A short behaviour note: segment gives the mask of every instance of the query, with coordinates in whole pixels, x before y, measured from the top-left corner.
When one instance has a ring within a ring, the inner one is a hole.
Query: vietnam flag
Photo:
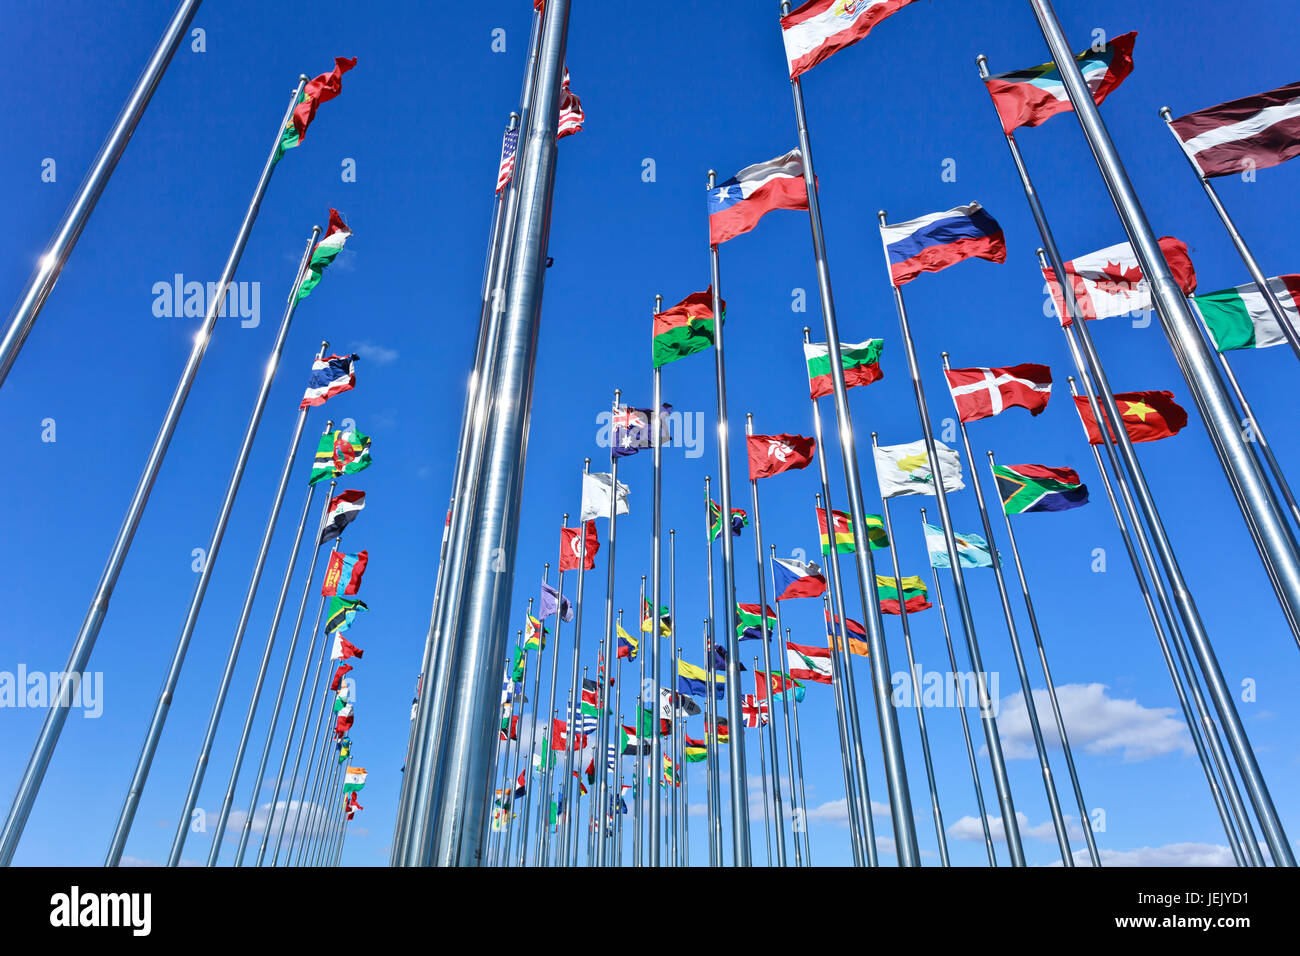
[[[585,535],[580,535],[578,528],[562,528],[562,538],[559,562],[559,571],[576,570],[581,565],[586,570],[594,569],[594,558],[599,549],[599,543],[594,522],[590,520],[585,523]]]
[[[1188,422],[1187,412],[1174,401],[1173,393],[1167,390],[1116,393],[1114,397],[1130,439],[1134,442],[1148,442],[1170,437],[1180,431]],[[1088,435],[1090,444],[1102,444],[1100,432],[1086,396],[1075,396],[1075,402]],[[1113,443],[1115,439],[1113,431],[1108,433]]]
[[[747,436],[747,445],[750,479],[754,480],[790,470],[806,468],[811,462],[816,446],[815,438],[786,434]]]

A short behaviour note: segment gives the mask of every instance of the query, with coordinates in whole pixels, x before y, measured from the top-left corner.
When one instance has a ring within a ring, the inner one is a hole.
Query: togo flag
[[[964,534],[955,532],[959,563],[962,568],[991,567],[992,559],[988,543],[979,535],[972,533]],[[925,523],[925,538],[932,568],[951,568],[950,558],[944,533],[942,528]]]
[[[889,498],[906,495],[933,495],[937,493],[924,439],[909,443],[890,446],[877,446],[873,448],[878,481],[882,498]],[[939,467],[945,492],[950,493],[964,489],[960,459],[958,452],[935,440]]]
[[[1219,352],[1238,349],[1269,347],[1286,343],[1286,338],[1271,311],[1264,295],[1254,282],[1234,288],[1193,297],[1191,301],[1200,314]],[[1268,285],[1282,306],[1288,322],[1294,327],[1300,327],[1300,309],[1296,306],[1300,293],[1300,275],[1286,275],[1268,280]]]

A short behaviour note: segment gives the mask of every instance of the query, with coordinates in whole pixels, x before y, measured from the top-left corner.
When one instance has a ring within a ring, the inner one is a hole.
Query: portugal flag
[[[1188,418],[1186,411],[1174,401],[1173,393],[1167,390],[1117,393],[1114,397],[1130,439],[1134,442],[1148,442],[1170,437],[1178,432],[1187,424]],[[1090,444],[1102,444],[1101,435],[1086,396],[1075,396],[1075,402],[1088,435]],[[1109,436],[1114,443],[1114,433],[1110,431]]]
[[[794,469],[802,469],[811,463],[816,445],[815,438],[786,434],[747,436],[747,445],[750,479],[754,480]]]

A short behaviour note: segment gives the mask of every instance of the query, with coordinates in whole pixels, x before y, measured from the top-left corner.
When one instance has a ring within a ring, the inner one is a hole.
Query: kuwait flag
[[[919,576],[906,576],[901,579],[901,598],[908,613],[915,613],[933,607],[927,599],[928,593],[926,586]],[[876,579],[878,596],[882,613],[900,615],[900,596],[899,579],[877,575]]]
[[[1173,436],[1187,424],[1188,418],[1186,411],[1174,401],[1173,393],[1167,390],[1116,393],[1114,397],[1126,430],[1132,442],[1154,441]],[[1090,444],[1102,444],[1102,439],[1087,396],[1075,396],[1075,402],[1087,433]],[[1115,436],[1108,426],[1108,434],[1114,444]]]
[[[1300,154],[1300,81],[1265,93],[1223,103],[1173,120],[1170,124],[1187,154],[1206,177],[1230,175],[1254,169],[1275,166]]]
[[[1037,126],[1056,114],[1073,110],[1055,61],[1034,67],[991,76],[985,82],[1001,120],[1004,131],[1009,134],[1021,126]],[[1098,106],[1133,70],[1132,56],[1137,33],[1131,32],[1112,39],[1101,52],[1090,49],[1076,55],[1075,60]]]
[[[1193,297],[1192,303],[1198,310],[1219,352],[1237,349],[1268,347],[1285,343],[1286,339],[1258,286],[1253,282],[1236,288]],[[1293,328],[1300,327],[1300,309],[1297,305],[1297,298],[1300,294],[1300,275],[1286,275],[1268,280],[1269,286],[1281,304],[1288,321]]]
[[[352,234],[351,230],[346,226],[337,210],[330,208],[329,213],[329,224],[325,237],[313,248],[308,267],[308,272],[304,277],[298,289],[296,299],[300,301],[311,293],[319,282],[324,269],[331,264],[342,250],[347,240]]]
[[[896,287],[909,282],[923,272],[937,272],[967,258],[979,258],[998,263],[1004,262],[1006,253],[1004,237],[1000,226],[976,201],[968,205],[924,216],[914,220],[892,225],[882,224],[880,229],[891,274],[891,282]]]
[[[333,552],[330,557],[322,588],[322,596],[349,595],[355,594],[359,588],[368,562],[368,552],[364,550],[356,554],[346,554],[342,552]]]
[[[779,601],[791,598],[816,597],[825,593],[827,586],[826,580],[815,563],[806,563],[793,558],[785,559],[773,558],[774,588],[776,592],[775,600]]]
[[[1103,319],[1153,309],[1153,302],[1150,290],[1131,245],[1124,242],[1065,263],[1065,272],[1071,283],[1080,312],[1085,319]],[[1197,282],[1195,272],[1184,243],[1174,237],[1161,237],[1158,242],[1175,279],[1184,294],[1189,295],[1195,292]],[[1063,298],[1054,270],[1049,266],[1042,270],[1063,325],[1070,325],[1070,312]]]
[[[880,354],[883,349],[883,339],[870,339],[860,343],[840,344],[840,361],[843,368],[846,388],[871,384],[884,376],[879,367]],[[805,342],[803,346],[807,365],[811,396],[813,400],[832,394],[833,388],[828,344],[824,343],[813,343]]]
[[[790,670],[790,676],[797,680],[831,684],[832,680],[831,652],[829,648],[808,646],[787,642],[787,665]]]
[[[352,364],[360,357],[354,354],[345,356],[332,355],[316,359],[313,364],[308,386],[300,403],[300,409],[320,405],[332,397],[355,387],[355,375]]]
[[[781,19],[784,43],[790,76],[792,80],[840,50],[866,37],[874,26],[913,0],[811,0]]]
[[[815,452],[816,442],[814,438],[788,434],[746,436],[750,480],[756,480],[789,470],[806,468],[811,462]]]
[[[738,622],[736,631],[738,640],[755,639],[761,639],[763,635],[762,629],[763,613],[765,609],[767,629],[769,633],[776,631],[776,620],[774,612],[769,608],[761,608],[756,604],[741,604],[737,603],[736,608]]]
[[[354,520],[365,507],[365,493],[357,490],[346,490],[330,500],[317,545],[323,544],[340,536],[345,528]]]
[[[974,368],[945,370],[951,394],[961,422],[969,422],[997,415],[1010,406],[1025,408],[1035,417],[1046,408],[1050,396],[1052,381],[1050,367],[1042,365],[1027,363],[1004,368]]]
[[[331,655],[331,660],[345,660],[355,656],[360,660],[363,656],[363,650],[357,647],[343,637],[339,633],[335,633],[333,640]]]
[[[1089,501],[1087,488],[1073,469],[1062,467],[1051,467],[1033,464],[1010,465],[996,465],[993,469],[1000,497],[1006,514],[1064,511],[1083,506]]]
[[[779,209],[808,210],[808,199],[801,153],[796,149],[782,156],[744,168],[730,179],[710,190],[707,199],[711,245],[719,245],[754,228],[764,214]]]
[[[655,313],[653,318],[652,347],[653,364],[655,368],[705,349],[712,345],[714,340],[714,314],[712,310],[712,291],[711,286],[706,291],[693,293],[676,305],[662,312]],[[726,305],[723,299],[721,305],[724,323]]]
[[[341,92],[341,79],[343,74],[355,67],[358,59],[335,57],[335,68],[329,73],[321,74],[306,83],[290,118],[283,132],[272,162],[277,163],[286,150],[300,145],[310,124],[313,120],[319,105],[338,96]]]
[[[348,766],[346,770],[343,783],[343,792],[346,794],[363,789],[366,781],[367,771],[363,768]]]

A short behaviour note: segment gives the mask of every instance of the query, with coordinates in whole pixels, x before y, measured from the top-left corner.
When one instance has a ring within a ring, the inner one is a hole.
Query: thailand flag
[[[332,397],[355,387],[355,376],[352,363],[360,357],[354,354],[345,356],[332,355],[314,360],[308,386],[300,404],[300,409],[320,405]]]
[[[782,156],[743,169],[733,177],[708,192],[708,205],[711,245],[718,245],[754,228],[764,214],[779,209],[808,210],[808,199],[801,153],[795,150]]]
[[[1006,253],[1004,237],[1000,225],[976,202],[946,211],[930,214],[911,221],[893,225],[881,224],[881,233],[891,274],[891,282],[897,288],[924,272],[936,272],[967,258],[979,258],[999,263],[1004,262]]]
[[[787,559],[773,558],[773,571],[777,601],[792,598],[816,597],[825,593],[827,586],[826,580],[815,563],[806,563],[793,558]]]

